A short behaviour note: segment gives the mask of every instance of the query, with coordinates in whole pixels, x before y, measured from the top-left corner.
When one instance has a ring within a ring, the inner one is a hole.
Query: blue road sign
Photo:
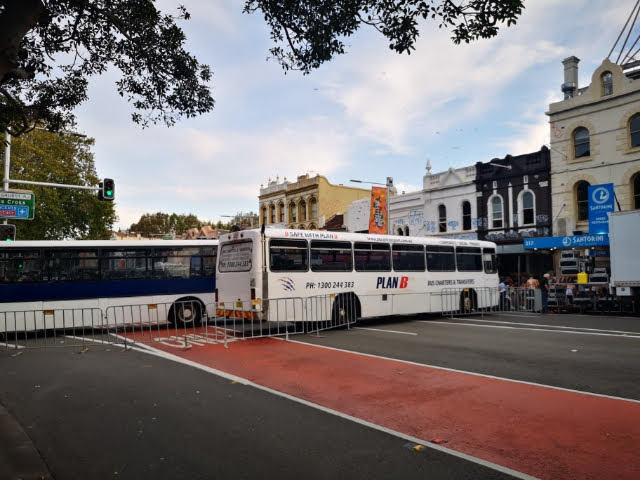
[[[608,212],[614,212],[614,183],[609,183],[600,185],[588,186],[588,207],[589,229],[589,234],[605,234],[609,232],[609,227]]]
[[[11,218],[28,219],[30,218],[29,211],[29,207],[21,206],[4,205],[0,205],[0,218]]]

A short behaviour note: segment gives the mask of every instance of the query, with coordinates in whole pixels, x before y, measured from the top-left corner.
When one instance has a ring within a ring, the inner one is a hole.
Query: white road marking
[[[379,329],[372,328],[358,327],[353,327],[353,329],[366,330],[377,331],[387,333],[392,333],[401,334],[412,335],[416,336],[419,334],[412,332],[408,332],[391,330]]]
[[[453,316],[452,320],[470,320],[474,322],[499,323],[503,323],[515,326],[491,325],[479,325],[475,323],[467,323],[444,321],[440,321],[418,320],[419,323],[433,323],[449,325],[464,326],[475,326],[481,328],[515,329],[533,331],[557,332],[562,333],[618,337],[622,336],[630,338],[640,338],[640,332],[622,331],[613,330],[593,329],[579,327],[561,326],[538,324],[519,323],[472,319],[465,319]],[[518,326],[534,326],[538,328],[527,328]]]

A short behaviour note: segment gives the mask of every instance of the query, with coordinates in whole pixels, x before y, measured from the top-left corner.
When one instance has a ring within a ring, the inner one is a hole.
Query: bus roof
[[[445,238],[441,236],[407,236],[385,235],[362,233],[340,232],[316,230],[305,230],[289,229],[267,228],[264,233],[266,238],[279,238],[313,240],[335,240],[390,243],[397,243],[431,245],[451,245],[472,246],[490,248],[495,248],[496,244],[492,242],[472,239],[463,239]],[[255,238],[260,236],[260,230],[256,229],[250,230],[243,230],[222,235],[219,239],[221,243],[242,238]]]

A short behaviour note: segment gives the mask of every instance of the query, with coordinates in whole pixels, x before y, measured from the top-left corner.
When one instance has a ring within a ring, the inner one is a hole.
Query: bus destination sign
[[[24,190],[0,190],[0,218],[4,218],[28,220],[33,220],[34,216],[34,210],[35,196],[32,191]]]

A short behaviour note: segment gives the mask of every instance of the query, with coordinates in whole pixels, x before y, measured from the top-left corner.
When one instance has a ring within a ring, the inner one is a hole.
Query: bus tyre
[[[334,302],[332,314],[332,322],[336,325],[347,325],[355,322],[356,316],[356,302],[353,296],[342,295],[337,297]]]
[[[462,314],[469,313],[477,309],[477,303],[475,293],[472,289],[468,291],[462,291],[460,299],[460,311]]]
[[[171,310],[170,317],[172,323],[176,326],[180,326],[180,327],[200,325],[204,311],[204,307],[200,301],[196,299],[184,299],[174,303]]]

